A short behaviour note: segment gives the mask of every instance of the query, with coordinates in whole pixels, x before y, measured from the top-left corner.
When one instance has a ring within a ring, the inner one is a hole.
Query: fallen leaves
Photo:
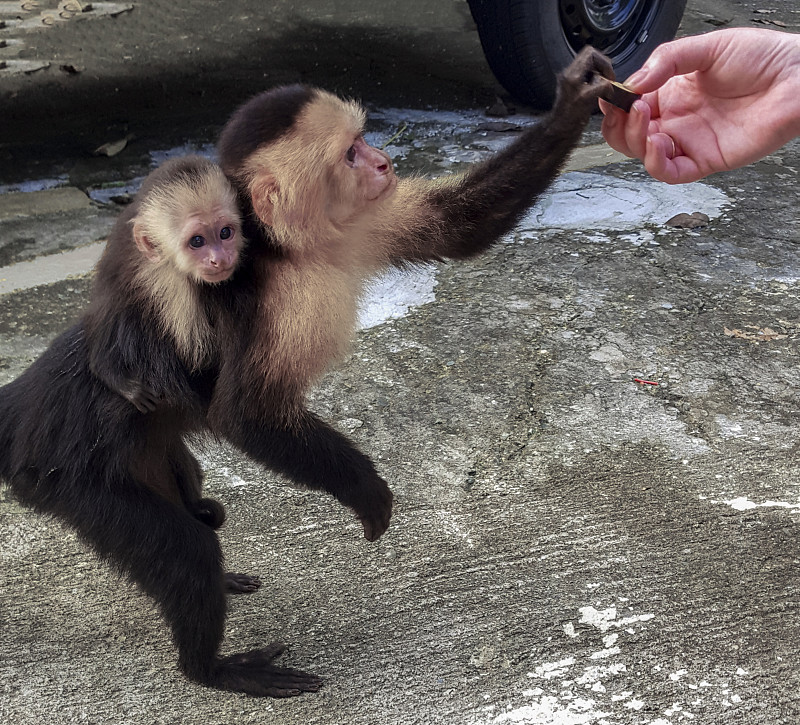
[[[725,327],[723,332],[726,336],[745,340],[753,342],[769,342],[775,340],[783,340],[790,337],[786,334],[778,332],[769,327],[761,327],[753,325],[747,325],[745,331],[736,328],[732,329]],[[753,330],[753,332],[747,331],[748,330]]]
[[[709,216],[700,212],[694,212],[690,214],[686,213],[680,213],[674,216],[664,223],[665,225],[677,228],[691,229],[704,227],[708,225],[710,221]]]
[[[775,9],[757,9],[752,12],[760,17],[752,18],[752,22],[767,25],[773,25],[780,28],[786,28],[789,26],[784,22],[773,18],[763,17],[764,16],[773,14],[778,11]]]
[[[134,138],[134,134],[129,134],[121,139],[105,143],[93,150],[92,155],[112,157],[117,155],[127,146],[129,141]]]

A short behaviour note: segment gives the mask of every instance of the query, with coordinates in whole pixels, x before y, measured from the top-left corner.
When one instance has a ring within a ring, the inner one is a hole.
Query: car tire
[[[611,57],[618,79],[623,80],[640,67],[656,46],[673,38],[679,26],[687,0],[469,0],[469,4],[489,66],[500,83],[514,98],[538,108],[549,108],[554,98],[557,73],[569,64],[581,47],[589,43]]]

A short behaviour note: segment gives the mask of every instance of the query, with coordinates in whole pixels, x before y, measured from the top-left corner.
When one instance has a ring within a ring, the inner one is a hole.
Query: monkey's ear
[[[257,174],[253,179],[250,186],[250,191],[253,210],[262,222],[269,226],[273,225],[274,206],[272,195],[277,191],[278,187],[277,181],[273,175],[265,170]]]
[[[133,222],[133,236],[135,244],[142,254],[151,261],[157,261],[161,258],[157,248],[145,231],[142,224],[138,220]]]

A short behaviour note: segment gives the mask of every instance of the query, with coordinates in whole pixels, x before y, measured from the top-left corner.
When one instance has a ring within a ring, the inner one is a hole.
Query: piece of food
[[[639,99],[642,96],[624,85],[615,81],[609,80],[609,87],[607,91],[602,94],[602,98],[626,112],[629,112],[631,107],[635,100]]]

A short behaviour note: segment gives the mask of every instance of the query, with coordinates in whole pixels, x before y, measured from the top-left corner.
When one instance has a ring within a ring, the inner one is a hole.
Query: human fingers
[[[672,77],[708,69],[717,59],[721,45],[725,40],[722,36],[725,31],[717,31],[703,35],[681,38],[657,47],[642,67],[625,81],[625,85],[639,93],[648,93],[656,90]]]
[[[634,156],[628,147],[625,137],[625,128],[628,114],[612,105],[600,98],[599,103],[600,109],[604,116],[601,127],[601,132],[608,145],[615,150],[630,157]]]
[[[624,128],[625,142],[627,147],[630,151],[630,155],[640,159],[644,159],[646,150],[646,143],[651,115],[650,106],[645,101],[637,100],[632,106],[628,114]]]
[[[671,184],[690,183],[706,176],[699,168],[695,161],[682,153],[680,149],[669,135],[662,133],[655,133],[647,138],[646,147],[643,161],[646,171],[657,180]]]

